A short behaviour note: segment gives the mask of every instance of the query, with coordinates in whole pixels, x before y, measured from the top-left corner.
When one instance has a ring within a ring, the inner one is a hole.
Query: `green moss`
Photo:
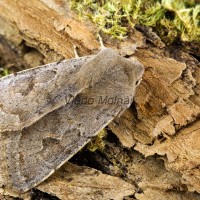
[[[6,76],[10,73],[8,69],[6,68],[0,68],[0,77]]]
[[[153,27],[164,41],[171,42],[178,37],[185,41],[200,41],[200,5],[195,4],[195,0],[108,0],[71,0],[71,8],[77,11],[81,18],[88,18],[92,20],[97,26],[99,30],[112,36],[112,37],[122,39],[128,36],[130,30],[137,24]]]
[[[101,130],[98,134],[97,137],[96,137],[91,141],[87,144],[86,148],[91,151],[93,152],[97,150],[97,149],[102,150],[104,149],[105,144],[103,140],[103,138],[107,135],[107,131],[105,129]]]

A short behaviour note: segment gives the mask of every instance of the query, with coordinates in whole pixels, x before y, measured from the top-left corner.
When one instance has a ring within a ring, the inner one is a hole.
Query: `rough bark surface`
[[[68,195],[68,199],[74,199],[79,200],[86,199],[84,200],[96,199],[100,199],[104,200],[113,199],[119,200],[126,196],[133,195],[135,191],[135,187],[131,184],[126,182],[119,178],[103,174],[100,171],[85,167],[81,167],[68,163],[56,173],[46,181],[39,185],[37,188],[42,191],[47,192],[56,196],[60,199],[65,199]]]
[[[147,37],[135,30],[128,39],[120,43],[104,38],[106,46],[118,47],[122,55],[132,55],[134,51],[133,45],[137,42],[138,48],[134,54],[145,67],[145,72],[142,82],[136,92],[135,103],[120,117],[109,124],[109,132],[113,131],[117,138],[110,132],[104,142],[106,147],[93,153],[86,150],[82,151],[71,160],[80,165],[87,165],[92,168],[78,167],[67,163],[63,168],[69,167],[70,171],[60,171],[36,189],[56,196],[61,199],[78,199],[76,195],[82,195],[82,199],[118,199],[157,200],[161,199],[176,200],[200,199],[200,124],[199,120],[200,112],[200,64],[196,58],[200,57],[200,51],[190,51],[192,43],[185,46],[173,44],[167,47],[163,45],[155,46],[154,41],[149,43]],[[80,55],[88,55],[94,53],[99,47],[98,42],[95,38],[96,28],[89,22],[80,22],[78,18],[69,8],[69,2],[65,0],[38,0],[32,1],[20,0],[16,1],[8,0],[0,0],[0,64],[12,71],[16,71],[46,63],[74,57],[73,45],[77,46]],[[90,181],[92,174],[96,174],[94,180],[96,185],[95,189]],[[80,178],[86,184],[80,188],[79,183]],[[12,199],[12,197],[0,196],[0,199]],[[73,180],[68,173],[73,169]],[[105,174],[93,170],[93,167]],[[26,200],[29,196],[20,196]],[[86,174],[79,173],[86,170]],[[45,199],[42,195],[39,199]],[[120,197],[115,194],[120,193]]]

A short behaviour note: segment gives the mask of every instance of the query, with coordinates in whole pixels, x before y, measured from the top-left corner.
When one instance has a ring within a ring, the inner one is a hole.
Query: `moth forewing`
[[[78,151],[94,136],[119,114],[123,112],[132,103],[137,80],[140,79],[143,73],[143,68],[141,64],[131,62],[120,56],[113,49],[105,49],[96,55],[66,61],[59,64],[46,65],[37,69],[30,70],[23,72],[18,81],[12,76],[9,77],[11,85],[7,84],[7,91],[0,99],[16,98],[17,93],[27,92],[23,101],[22,94],[20,101],[14,100],[17,104],[19,109],[15,109],[14,115],[20,115],[20,108],[26,113],[32,112],[28,117],[29,122],[24,126],[18,125],[18,130],[20,126],[22,130],[14,131],[17,128],[12,128],[11,124],[7,123],[7,127],[13,131],[1,132],[1,138],[0,143],[1,149],[4,153],[0,154],[0,158],[3,162],[0,163],[0,180],[4,186],[4,190],[8,193],[17,192],[24,192],[36,186],[48,177]],[[49,89],[54,95],[45,96],[38,94]],[[24,88],[23,79],[29,84],[28,77],[31,81],[32,85]],[[67,103],[66,98],[68,94],[73,94],[73,99]],[[49,69],[56,71],[56,75],[49,74]],[[58,97],[56,95],[60,97],[52,104],[50,99]],[[42,112],[41,110],[45,112],[35,118],[34,114]],[[44,74],[37,77],[38,71],[42,71]],[[14,114],[8,111],[8,116],[5,120]],[[31,94],[34,94],[35,99],[33,99]],[[27,109],[23,106],[27,103]],[[32,116],[35,120],[29,120]],[[34,101],[32,106],[30,101]],[[3,130],[7,130],[5,125]],[[20,124],[21,120],[16,122]],[[11,93],[14,94],[11,98]],[[41,96],[44,99],[40,100]]]

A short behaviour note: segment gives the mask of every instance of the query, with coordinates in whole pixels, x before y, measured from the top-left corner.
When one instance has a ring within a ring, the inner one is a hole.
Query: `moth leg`
[[[77,48],[76,45],[73,45],[75,58],[79,58],[79,56],[77,52]]]

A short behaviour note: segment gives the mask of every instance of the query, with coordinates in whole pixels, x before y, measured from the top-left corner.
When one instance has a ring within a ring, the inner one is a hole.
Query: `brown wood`
[[[181,48],[174,45],[162,49],[151,44],[145,42],[145,37],[135,30],[133,34],[126,42],[126,47],[136,41],[139,47],[134,54],[145,67],[145,73],[142,81],[136,92],[135,103],[119,118],[110,123],[109,127],[112,131],[118,137],[120,142],[111,143],[105,140],[105,149],[100,153],[97,152],[92,154],[93,160],[99,167],[98,169],[113,176],[118,176],[130,184],[134,185],[135,191],[135,197],[131,196],[126,199],[136,199],[140,200],[151,199],[156,199],[155,196],[164,199],[200,199],[200,172],[199,168],[200,162],[200,124],[198,120],[200,115],[200,64],[195,58]],[[80,55],[87,55],[95,52],[99,46],[98,42],[95,38],[96,29],[88,22],[81,22],[76,15],[69,10],[68,1],[60,0],[36,0],[32,1],[20,0],[15,1],[11,0],[0,0],[0,34],[2,35],[1,44],[6,41],[11,50],[15,49],[15,56],[6,60],[8,65],[16,62],[26,66],[32,67],[38,65],[38,63],[46,63],[74,57],[73,45],[77,46]],[[64,198],[62,193],[58,194],[59,181],[50,179],[51,184],[48,188],[48,181],[38,188],[57,196],[61,195],[63,199],[70,199],[66,193]],[[53,183],[56,185],[56,192],[50,192]],[[99,192],[105,193],[104,187],[99,187]],[[107,40],[107,44],[114,47],[113,43]],[[124,196],[134,194],[130,192],[128,193],[123,193]],[[61,186],[63,190],[64,180],[61,180]],[[72,196],[77,195],[71,190]],[[35,64],[31,65],[33,57]],[[115,182],[110,182],[115,188]],[[83,174],[83,179],[88,179]],[[87,181],[88,187],[92,187]],[[100,196],[94,196],[97,200]],[[127,51],[125,47],[123,54]],[[101,198],[106,200],[107,196]],[[122,49],[124,45],[119,45]],[[27,51],[27,47],[32,47]],[[77,169],[77,177],[79,177],[78,171]],[[172,193],[169,195],[168,190]],[[91,193],[87,195],[95,195]]]

